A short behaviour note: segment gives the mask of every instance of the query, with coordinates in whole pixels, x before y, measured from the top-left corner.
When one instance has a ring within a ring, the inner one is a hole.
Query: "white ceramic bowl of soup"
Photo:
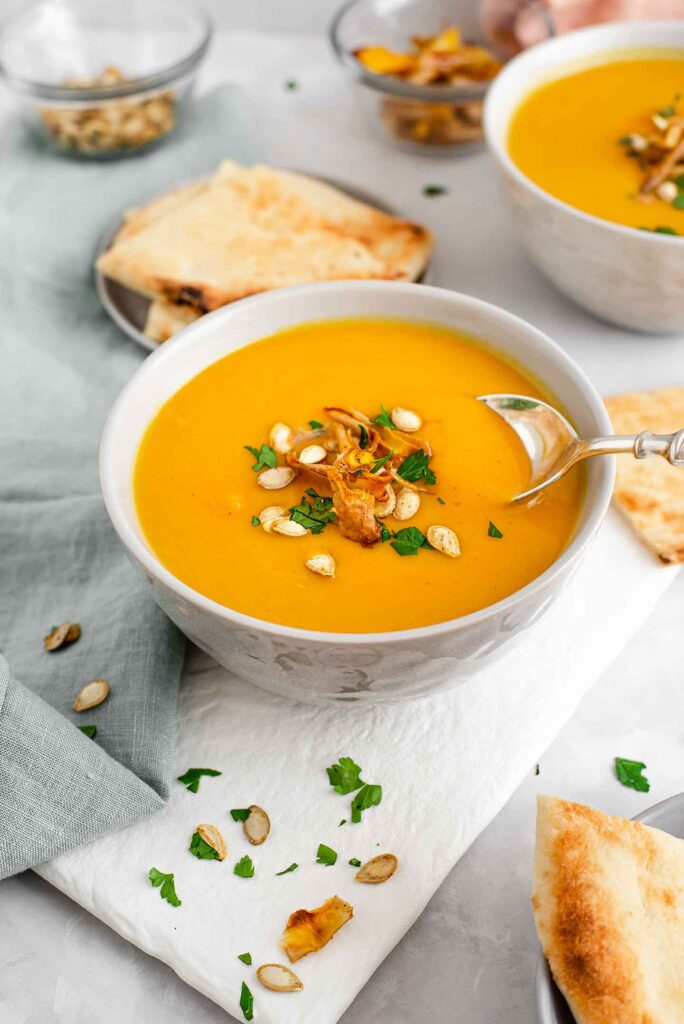
[[[488,303],[435,287],[384,282],[339,282],[283,289],[237,302],[203,317],[149,357],[121,393],[110,414],[102,440],[100,466],[102,491],[110,518],[130,558],[148,582],[153,597],[190,640],[239,675],[270,691],[307,702],[394,701],[435,693],[471,676],[507,649],[554,602],[581,561],[608,508],[614,481],[614,458],[594,459],[588,467],[585,497],[575,533],[556,561],[537,578],[510,596],[472,614],[429,626],[382,633],[326,633],[271,623],[241,613],[205,597],[172,574],[153,554],[137,518],[132,477],[141,440],[156,413],[174,394],[201,371],[233,351],[280,330],[307,322],[354,317],[386,317],[425,321],[471,334],[533,374],[560,402],[580,433],[591,435],[609,433],[610,423],[600,396],[570,357],[547,336],[517,317]]]
[[[632,330],[653,333],[672,333],[684,330],[684,237],[675,237],[622,226],[580,211],[542,190],[519,169],[509,156],[507,141],[512,119],[526,97],[544,83],[605,53],[609,59],[630,50],[684,50],[684,21],[616,23],[580,30],[537,45],[509,62],[493,83],[487,97],[484,119],[486,140],[498,166],[519,238],[536,266],[565,294],[595,315]],[[553,147],[549,145],[549,160],[553,161]]]

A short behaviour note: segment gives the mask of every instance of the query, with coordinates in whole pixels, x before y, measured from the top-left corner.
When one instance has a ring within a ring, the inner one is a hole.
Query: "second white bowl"
[[[684,49],[684,21],[614,23],[570,33],[531,48],[511,61],[494,81],[485,105],[485,136],[501,172],[506,193],[520,238],[538,268],[563,292],[592,313],[627,328],[650,333],[670,333],[684,330],[684,238],[636,230],[605,221],[580,211],[546,193],[522,173],[508,155],[508,132],[512,118],[523,99],[557,70],[560,75],[566,66],[598,54],[641,48]]]

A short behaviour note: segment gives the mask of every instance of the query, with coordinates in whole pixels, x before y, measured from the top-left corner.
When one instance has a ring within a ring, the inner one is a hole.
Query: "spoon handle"
[[[648,431],[644,431],[637,435],[616,435],[608,437],[593,438],[584,442],[582,456],[590,456],[595,454],[620,453],[627,453],[632,452],[636,458],[640,459],[653,455],[659,455],[665,458],[674,466],[684,466],[684,428],[671,434],[654,434]]]

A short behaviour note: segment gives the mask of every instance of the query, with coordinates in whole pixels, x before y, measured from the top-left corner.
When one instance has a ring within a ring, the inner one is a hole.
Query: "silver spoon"
[[[637,435],[618,435],[585,439],[579,437],[573,428],[559,412],[545,402],[520,395],[506,394],[490,394],[478,398],[508,423],[519,437],[530,460],[531,470],[528,489],[514,496],[511,501],[518,501],[534,495],[560,479],[579,461],[593,455],[630,453],[639,459],[655,454],[663,456],[674,466],[684,466],[684,428],[672,434],[653,434],[646,430]]]

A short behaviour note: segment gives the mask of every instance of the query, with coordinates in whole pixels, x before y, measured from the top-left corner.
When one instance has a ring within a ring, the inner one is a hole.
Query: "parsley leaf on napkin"
[[[282,871],[276,873],[276,877],[295,871],[298,867],[298,863],[294,862],[292,864]]]
[[[96,738],[97,732],[97,727],[94,725],[84,725],[78,727],[86,736],[92,739]]]
[[[251,966],[252,964],[252,955],[248,952],[246,953],[240,954],[237,958],[246,965]]]
[[[358,789],[364,784],[360,777],[362,769],[349,757],[340,757],[339,761],[326,769],[330,784],[338,794],[345,795]]]
[[[161,898],[165,900],[171,905],[175,907],[179,907],[182,901],[176,896],[174,881],[174,873],[163,873],[153,866],[148,873],[148,877],[151,883],[155,887],[161,887],[160,892]]]
[[[379,804],[382,799],[382,786],[364,783],[361,777],[362,768],[349,757],[340,757],[338,762],[326,769],[330,784],[338,794],[344,795],[358,790],[351,804],[351,823],[360,823],[363,810]],[[340,826],[346,823],[346,819],[341,819]],[[404,530],[398,533],[408,532]]]
[[[234,874],[243,878],[253,878],[255,871],[254,864],[249,856],[245,855],[237,862],[234,868]]]
[[[370,785],[366,784],[358,791],[352,801],[351,808],[351,819],[352,823],[360,823],[363,811],[379,804],[382,799],[382,787],[379,785]]]
[[[182,775],[177,777],[177,781],[181,782],[190,792],[194,793],[198,792],[200,780],[202,776],[216,777],[221,775],[222,773],[216,770],[203,768],[190,768]]]
[[[326,866],[331,866],[335,864],[337,860],[337,853],[329,847],[324,844],[319,844],[316,863],[325,865]]]
[[[250,990],[243,980],[242,984],[240,1000],[239,1004],[245,1018],[245,1020],[250,1021],[253,1019],[253,996]]]
[[[616,774],[617,778],[624,786],[629,787],[641,792],[648,792],[650,789],[650,783],[642,773],[647,766],[642,762],[616,757],[614,761]]]
[[[245,821],[249,816],[251,812],[249,808],[242,809],[231,809],[230,813],[234,821]]]

